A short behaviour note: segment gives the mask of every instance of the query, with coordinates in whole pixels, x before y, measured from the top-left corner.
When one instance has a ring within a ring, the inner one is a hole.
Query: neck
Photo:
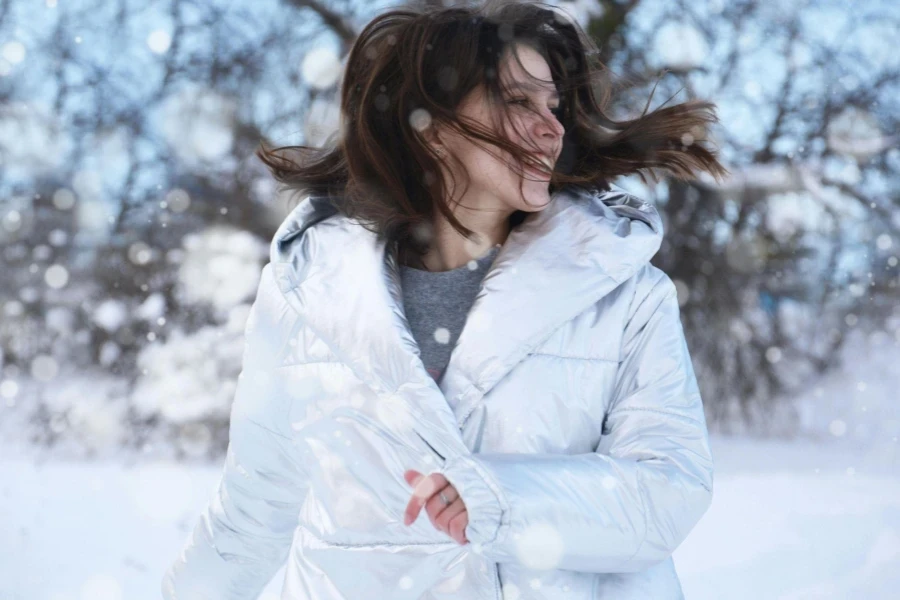
[[[511,228],[508,214],[484,211],[477,213],[477,218],[467,211],[464,218],[459,212],[455,213],[463,225],[474,232],[470,240],[464,237],[452,227],[442,215],[438,215],[433,226],[433,234],[429,249],[421,258],[407,252],[402,264],[433,272],[449,271],[460,267],[472,260],[483,256],[494,246],[503,244],[508,236]]]

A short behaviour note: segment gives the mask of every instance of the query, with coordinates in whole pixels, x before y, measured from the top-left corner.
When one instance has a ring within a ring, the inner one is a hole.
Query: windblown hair
[[[422,130],[435,125],[452,129],[498,157],[492,146],[513,157],[513,167],[525,181],[524,165],[546,171],[530,150],[504,136],[502,127],[490,130],[457,114],[456,109],[468,94],[481,85],[492,112],[509,122],[509,92],[499,76],[505,50],[522,65],[516,48],[523,43],[539,52],[548,63],[561,102],[555,116],[565,128],[561,153],[549,181],[550,194],[566,185],[607,191],[613,179],[637,173],[646,184],[646,174],[658,181],[655,169],[664,169],[677,178],[686,180],[703,170],[718,178],[729,173],[704,146],[707,124],[717,122],[713,103],[695,100],[646,113],[630,120],[615,121],[606,114],[612,93],[606,68],[598,59],[599,49],[581,28],[552,6],[536,1],[489,0],[482,5],[430,8],[423,6],[390,10],[374,18],[360,33],[349,54],[341,84],[340,129],[323,147],[287,146],[268,150],[263,143],[256,152],[280,184],[303,195],[323,197],[337,210],[359,222],[393,244],[392,251],[422,255],[428,250],[428,240],[419,233],[439,211],[463,237],[473,234],[458,221],[444,199],[457,196],[446,191],[439,157],[427,142]],[[510,218],[511,226],[519,223],[527,214],[517,210]]]

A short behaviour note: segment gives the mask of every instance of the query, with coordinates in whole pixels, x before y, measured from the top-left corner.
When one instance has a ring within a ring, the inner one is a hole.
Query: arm
[[[485,556],[496,562],[518,562],[533,568],[555,568],[586,572],[626,572],[642,570],[670,556],[707,510],[712,498],[713,466],[701,399],[683,332],[674,285],[661,270],[647,266],[648,276],[637,282],[635,301],[623,336],[623,359],[618,369],[614,395],[603,428],[603,436],[595,452],[577,455],[490,453],[453,456],[440,471],[457,488],[469,511],[468,540],[480,545]]]
[[[256,300],[252,306],[246,329],[242,371],[239,377],[231,412],[229,442],[224,468],[216,493],[201,515],[182,552],[166,573],[162,583],[163,598],[167,600],[254,600],[286,560],[307,488],[307,474],[300,454],[292,444],[285,424],[278,421],[291,399],[287,378],[289,369],[276,368],[275,353],[283,347],[293,326],[283,298],[275,285],[268,264],[264,269]]]

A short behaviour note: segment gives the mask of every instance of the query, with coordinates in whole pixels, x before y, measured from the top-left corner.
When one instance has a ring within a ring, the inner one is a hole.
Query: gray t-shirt
[[[501,247],[498,243],[484,254],[453,270],[438,272],[431,272],[400,264],[400,271],[404,308],[411,332],[420,349],[421,358],[427,370],[435,380],[439,381],[480,287],[483,278]]]

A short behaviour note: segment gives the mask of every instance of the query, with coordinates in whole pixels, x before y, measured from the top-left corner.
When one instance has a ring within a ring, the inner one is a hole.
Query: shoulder
[[[660,296],[675,295],[677,290],[673,280],[663,270],[648,262],[639,269],[632,278],[638,294]]]
[[[679,304],[677,294],[677,289],[672,279],[661,269],[650,263],[645,263],[623,286],[627,291],[627,308],[625,312],[625,329],[634,329],[649,321],[651,317],[662,309],[673,312],[676,317],[679,313]]]
[[[310,271],[321,258],[321,254],[335,248],[342,248],[341,240],[337,240],[332,229],[347,229],[347,219],[339,213],[329,199],[322,197],[304,196],[290,211],[280,224],[272,238],[269,249],[269,264],[278,289],[287,294],[305,280]],[[289,190],[280,193],[285,194],[295,194],[296,192]]]
[[[245,361],[259,368],[266,368],[278,363],[275,356],[285,344],[297,327],[298,315],[290,305],[282,288],[283,283],[278,279],[284,277],[284,271],[280,265],[269,262],[263,266],[255,299],[251,306],[245,327],[245,344],[253,350],[245,355]]]
[[[314,231],[317,225],[327,220],[341,217],[333,200],[325,196],[309,194],[286,185],[280,185],[276,195],[276,204],[280,206],[291,207],[279,225],[270,242],[270,262],[275,263],[289,263],[300,252],[310,247],[310,238],[315,236]]]

